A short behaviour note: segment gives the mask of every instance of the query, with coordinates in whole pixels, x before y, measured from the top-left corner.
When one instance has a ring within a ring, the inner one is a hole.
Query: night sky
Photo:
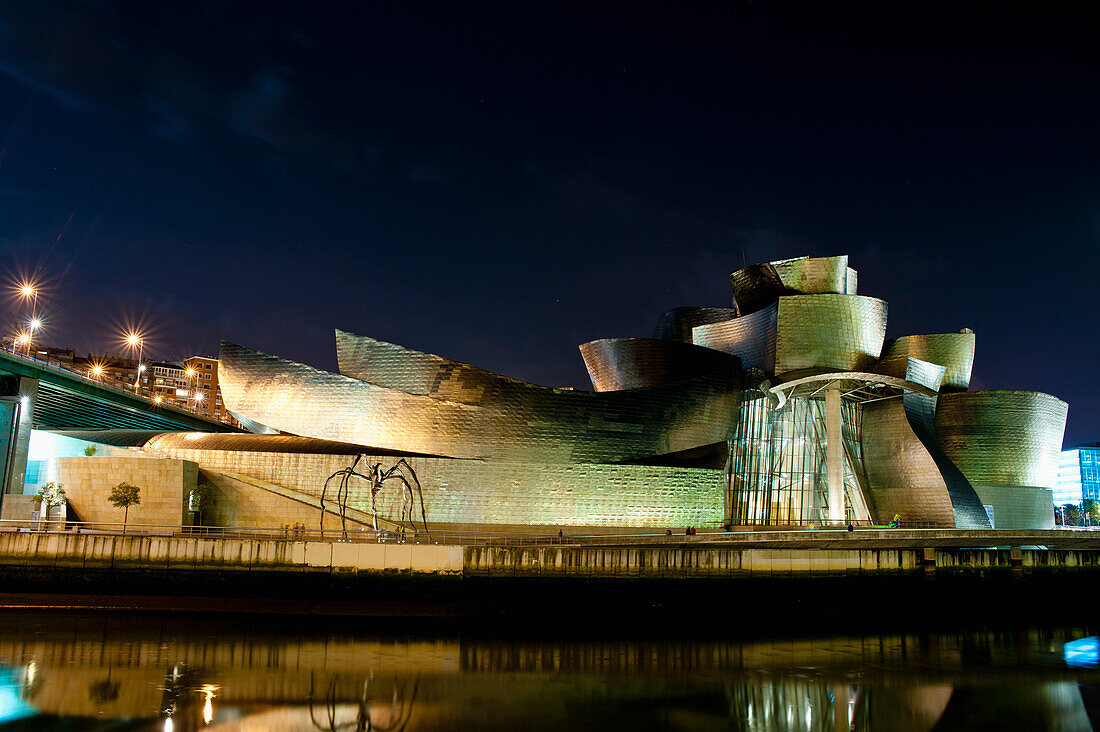
[[[0,271],[10,282],[30,273],[45,281],[46,342],[87,352],[116,351],[119,330],[140,322],[156,357],[215,354],[222,338],[325,368],[335,368],[334,327],[455,358],[536,383],[590,388],[576,345],[600,337],[649,336],[660,313],[676,305],[729,305],[728,272],[748,263],[801,255],[850,254],[862,292],[890,302],[888,336],[975,329],[977,350],[972,389],[1041,389],[1071,402],[1066,444],[1100,440],[1095,295],[1100,262],[1100,50],[1094,26],[1070,7],[992,5],[985,11],[927,4],[643,3],[348,3],[60,3],[34,0],[0,4]],[[5,321],[23,312],[11,299]]]

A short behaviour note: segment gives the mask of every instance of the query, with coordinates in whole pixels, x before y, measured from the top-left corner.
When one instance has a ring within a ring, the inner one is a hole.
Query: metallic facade
[[[751,265],[735,271],[729,275],[734,301],[739,315],[747,315],[774,303],[780,296],[802,294],[857,294],[857,276],[855,270],[849,268],[847,254],[842,256],[813,258],[805,257]]]
[[[695,344],[723,351],[739,357],[745,366],[758,368],[769,374],[781,375],[796,372],[870,370],[880,355],[885,336],[887,303],[877,298],[840,294],[780,296],[775,302],[749,314],[716,323],[697,326],[692,332]]]
[[[773,373],[775,369],[778,304],[773,304],[757,312],[723,321],[696,326],[693,330],[693,342],[697,345],[722,351],[738,357],[745,368],[756,368],[768,373]]]
[[[523,460],[570,463],[629,461],[673,453],[727,440],[736,422],[740,393],[740,370],[711,373],[652,388],[600,393],[544,388],[408,349],[380,348],[386,357],[366,357],[380,342],[364,338],[361,348],[343,351],[342,365],[359,378],[334,374],[229,343],[222,343],[221,359],[223,400],[230,411],[284,432],[352,443],[379,450],[393,450],[451,457]],[[359,362],[347,355],[350,351],[364,357]],[[356,337],[343,333],[345,343]]]
[[[857,276],[846,256],[790,259],[744,267],[730,275],[735,307],[682,307],[661,315],[652,338],[608,338],[579,346],[595,392],[541,387],[439,356],[343,331],[336,332],[339,375],[224,342],[220,370],[223,400],[232,413],[259,430],[276,430],[301,437],[256,435],[253,442],[162,436],[151,439],[148,450],[193,457],[204,466],[308,495],[321,487],[310,476],[342,467],[351,451],[388,463],[406,456],[423,484],[427,523],[625,527],[816,524],[848,520],[884,524],[894,517],[938,526],[989,527],[991,515],[1016,524],[1041,523],[1042,490],[1053,485],[1067,405],[1051,396],[1027,392],[968,392],[975,340],[970,331],[886,339],[887,302],[857,294]],[[367,496],[355,494],[352,509],[365,511]]]
[[[944,394],[939,397],[935,421],[936,433],[944,451],[972,483],[984,485],[1010,485],[1040,487],[1052,489],[1057,486],[1058,463],[1068,410],[1066,403],[1048,394],[1023,391],[984,391],[967,393]]]
[[[775,371],[776,375],[805,370],[844,371],[868,371],[880,354],[886,331],[887,303],[880,299],[854,295],[825,294],[784,297],[779,300]]]
[[[942,366],[945,370],[941,391],[966,391],[969,386],[975,351],[975,333],[968,331],[954,333],[904,336],[888,340],[883,346],[882,353],[883,360],[909,356]]]
[[[735,357],[711,349],[669,340],[632,338],[618,338],[592,341],[581,345],[580,350],[595,391],[616,391],[657,386],[696,377],[707,373],[740,372],[741,362]]]
[[[672,309],[661,315],[656,326],[652,337],[656,339],[681,341],[687,343],[693,343],[693,329],[697,326],[729,320],[737,316],[737,311],[731,308],[685,306]]]

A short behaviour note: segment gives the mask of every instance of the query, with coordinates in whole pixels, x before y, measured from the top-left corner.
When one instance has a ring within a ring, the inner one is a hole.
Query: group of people
[[[284,539],[295,540],[303,540],[306,529],[305,525],[301,523],[295,523],[294,525],[284,524],[282,528]]]

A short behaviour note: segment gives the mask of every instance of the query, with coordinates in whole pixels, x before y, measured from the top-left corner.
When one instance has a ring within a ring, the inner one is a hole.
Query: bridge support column
[[[0,497],[0,514],[3,510],[3,495],[22,494],[26,474],[27,462],[34,407],[38,391],[38,379],[23,377],[5,377],[0,386],[0,475],[3,481]]]

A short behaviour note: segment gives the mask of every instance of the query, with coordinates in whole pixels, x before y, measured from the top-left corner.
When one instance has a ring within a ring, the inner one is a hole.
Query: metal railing
[[[195,526],[135,523],[70,521],[53,518],[24,520],[8,519],[0,520],[0,532],[15,532],[156,537],[177,537],[215,539],[423,544],[514,547],[519,546],[590,545],[638,545],[729,542],[783,537],[795,532],[815,532],[846,533],[846,526],[739,527],[729,532],[724,528],[700,528],[693,534],[668,529],[657,531],[597,533],[496,532],[429,528],[427,532],[410,528],[387,528],[377,531],[369,527],[339,528],[311,528],[303,526],[253,527],[227,526]],[[899,528],[910,529],[944,528],[930,525],[916,526],[910,522]],[[858,530],[889,530],[884,526],[861,525]]]

